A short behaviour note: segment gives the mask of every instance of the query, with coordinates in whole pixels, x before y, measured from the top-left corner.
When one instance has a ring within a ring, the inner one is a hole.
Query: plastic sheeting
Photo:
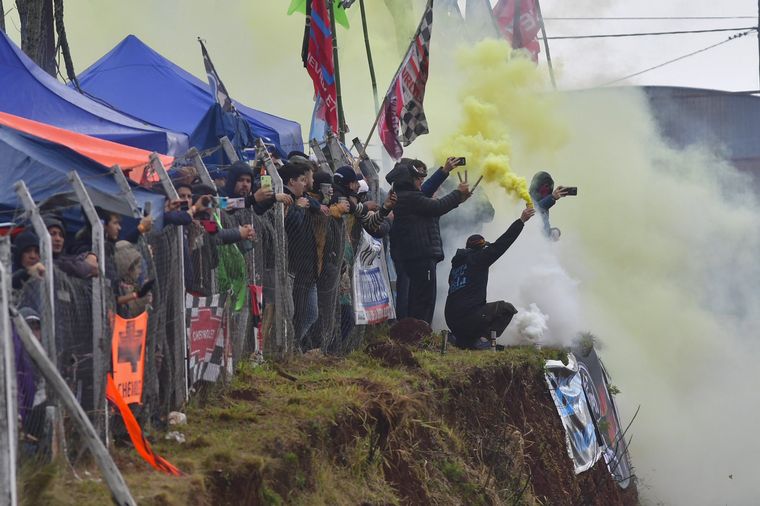
[[[172,155],[184,154],[188,147],[188,137],[184,134],[168,131],[125,115],[89,98],[66,86],[40,68],[17,47],[4,33],[0,32],[0,110],[18,116],[53,125],[73,131],[151,151]],[[129,87],[133,83],[124,83]]]
[[[183,132],[190,135],[215,101],[206,82],[202,81],[153,50],[134,35],[129,35],[110,51],[78,76],[82,89],[126,113],[171,130]],[[291,150],[303,150],[300,124],[253,109],[233,100],[235,107],[250,125],[254,135],[274,144],[284,154]]]

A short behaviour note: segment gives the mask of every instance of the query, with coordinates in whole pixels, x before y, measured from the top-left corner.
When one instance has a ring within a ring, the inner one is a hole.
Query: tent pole
[[[336,86],[337,103],[338,113],[338,133],[341,143],[345,143],[345,133],[347,129],[346,127],[342,101],[338,53],[337,36],[334,11],[334,2],[331,0],[327,0],[328,4],[330,19],[330,23],[332,35],[334,66],[334,70]]]
[[[545,25],[540,6],[540,0],[535,0],[535,4],[544,44],[546,57],[551,81],[554,90],[558,89],[557,88],[551,57],[549,47],[548,40],[546,32]],[[760,6],[760,0],[759,1]]]

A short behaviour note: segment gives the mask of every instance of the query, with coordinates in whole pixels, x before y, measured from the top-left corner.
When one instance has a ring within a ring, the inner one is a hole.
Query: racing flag
[[[331,30],[327,0],[308,0],[306,7],[306,24],[302,57],[306,68],[313,81],[319,116],[334,132],[338,132],[337,90],[334,71],[333,48],[333,34]]]
[[[428,0],[422,19],[397,74],[392,81],[383,103],[378,120],[379,135],[386,150],[390,156],[397,160],[403,155],[403,146],[408,146],[419,136],[429,132],[423,105],[426,84],[428,77],[430,44],[433,18],[433,0]]]
[[[538,36],[541,26],[537,7],[534,0],[501,0],[493,7],[493,13],[496,19],[503,37],[508,40],[514,49],[524,48],[529,52],[534,62],[538,62],[538,55],[540,51]],[[514,20],[518,16],[517,33],[513,33],[515,26]]]
[[[222,107],[224,112],[230,112],[234,110],[234,107],[227,91],[218,74],[217,73],[203,42],[199,36],[198,40],[201,46],[204,64],[205,69],[212,95],[214,96],[216,100]]]

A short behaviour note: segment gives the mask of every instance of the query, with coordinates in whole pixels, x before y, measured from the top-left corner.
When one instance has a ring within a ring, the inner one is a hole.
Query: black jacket
[[[294,275],[298,284],[310,285],[316,282],[317,274],[317,249],[313,223],[311,206],[307,208],[301,208],[295,204],[297,197],[285,186],[284,191],[293,198],[294,204],[288,207],[284,222],[285,230],[287,234],[289,265],[289,272]]]
[[[449,290],[445,310],[446,319],[469,314],[474,310],[486,304],[489,267],[503,255],[520,234],[524,226],[523,222],[518,218],[495,242],[480,249],[459,249],[452,260],[452,267],[449,277]]]
[[[462,195],[459,190],[455,190],[439,199],[427,197],[423,192],[414,188],[413,183],[395,184],[398,199],[394,212],[395,219],[390,232],[391,246],[391,254],[394,261],[406,261],[426,259],[432,259],[439,262],[444,258],[439,222],[439,217],[458,207],[462,199]]]

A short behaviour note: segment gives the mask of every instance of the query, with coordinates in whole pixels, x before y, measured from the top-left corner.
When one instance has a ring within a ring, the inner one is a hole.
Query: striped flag
[[[403,146],[408,146],[419,136],[429,132],[423,105],[425,91],[429,70],[429,59],[433,17],[433,0],[428,0],[426,8],[413,40],[396,75],[393,80],[385,97],[378,121],[379,134],[386,151],[397,161],[403,154]]]
[[[202,40],[199,37],[198,40],[201,46],[204,65],[212,95],[221,106],[225,112],[230,112],[234,110],[234,106],[226,89],[215,69],[210,57]]]
[[[333,49],[333,34],[331,30],[327,0],[309,0],[306,6],[307,14],[303,56],[304,64],[314,84],[315,96],[321,100],[320,111],[322,118],[334,132],[338,132],[337,94],[334,70]]]

